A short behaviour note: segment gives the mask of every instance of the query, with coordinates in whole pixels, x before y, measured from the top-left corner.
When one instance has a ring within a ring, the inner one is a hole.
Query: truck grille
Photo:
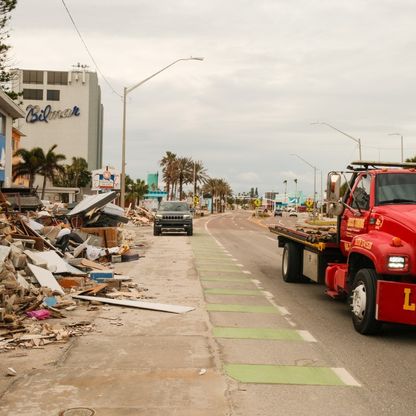
[[[183,219],[183,215],[163,215],[163,219],[170,220],[181,220]]]

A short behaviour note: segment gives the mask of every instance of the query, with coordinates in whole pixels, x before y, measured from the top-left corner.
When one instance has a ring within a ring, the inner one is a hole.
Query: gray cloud
[[[399,130],[405,137],[405,156],[416,155],[414,109],[415,86],[414,69],[416,61],[415,34],[416,5],[410,0],[291,1],[271,0],[227,2],[215,0],[208,2],[185,0],[156,2],[125,0],[117,2],[90,0],[66,0],[67,4],[102,71],[118,91],[141,80],[179,57],[206,56],[205,62],[181,62],[131,93],[128,102],[127,145],[127,172],[134,177],[145,177],[146,173],[158,170],[158,162],[166,150],[203,160],[211,175],[226,178],[237,192],[257,187],[261,190],[283,190],[282,180],[299,178],[299,188],[311,193],[313,184],[312,169],[289,154],[296,153],[324,171],[342,168],[358,155],[356,144],[348,138],[324,126],[309,124],[316,120],[326,121],[362,140],[364,158],[400,159],[399,140],[386,134]],[[41,4],[28,0],[20,0],[11,20],[13,52],[18,67],[68,69],[76,62],[88,63],[94,69],[60,2],[43,0]],[[109,164],[120,166],[121,102],[101,80],[105,110],[105,133],[104,160]]]

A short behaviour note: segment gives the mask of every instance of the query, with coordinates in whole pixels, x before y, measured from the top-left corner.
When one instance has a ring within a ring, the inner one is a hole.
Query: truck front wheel
[[[294,243],[287,242],[284,247],[282,259],[282,276],[284,281],[290,283],[297,283],[302,282],[306,280],[302,275],[301,271],[302,257],[302,252],[300,247]]]
[[[378,333],[381,327],[381,322],[375,319],[376,299],[376,291],[377,273],[372,269],[360,269],[356,275],[353,282],[351,296],[351,305],[353,325],[357,332],[367,335]]]

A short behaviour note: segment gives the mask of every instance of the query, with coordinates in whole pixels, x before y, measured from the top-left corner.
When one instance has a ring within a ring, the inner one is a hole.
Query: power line
[[[78,29],[76,24],[64,0],[61,0],[63,5],[66,10],[71,21],[77,33],[87,52],[95,66],[97,70],[103,79],[107,84],[112,91],[122,99],[122,95],[117,92],[106,78],[100,69],[92,54],[89,49],[80,32]]]

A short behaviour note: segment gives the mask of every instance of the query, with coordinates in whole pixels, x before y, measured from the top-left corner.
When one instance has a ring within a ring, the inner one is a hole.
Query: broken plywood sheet
[[[76,295],[71,295],[73,298],[90,301],[96,301],[109,304],[120,306],[134,307],[136,308],[175,313],[185,313],[196,309],[192,307],[165,304],[146,302],[133,300],[119,300],[111,299],[103,297],[90,296]]]
[[[61,294],[65,294],[62,288],[57,281],[53,275],[50,271],[32,264],[28,264],[28,266],[31,271],[41,286],[44,286],[49,288]]]
[[[99,263],[86,259],[82,259],[81,261],[81,265],[94,269],[101,270],[107,270],[108,268],[104,266]]]

